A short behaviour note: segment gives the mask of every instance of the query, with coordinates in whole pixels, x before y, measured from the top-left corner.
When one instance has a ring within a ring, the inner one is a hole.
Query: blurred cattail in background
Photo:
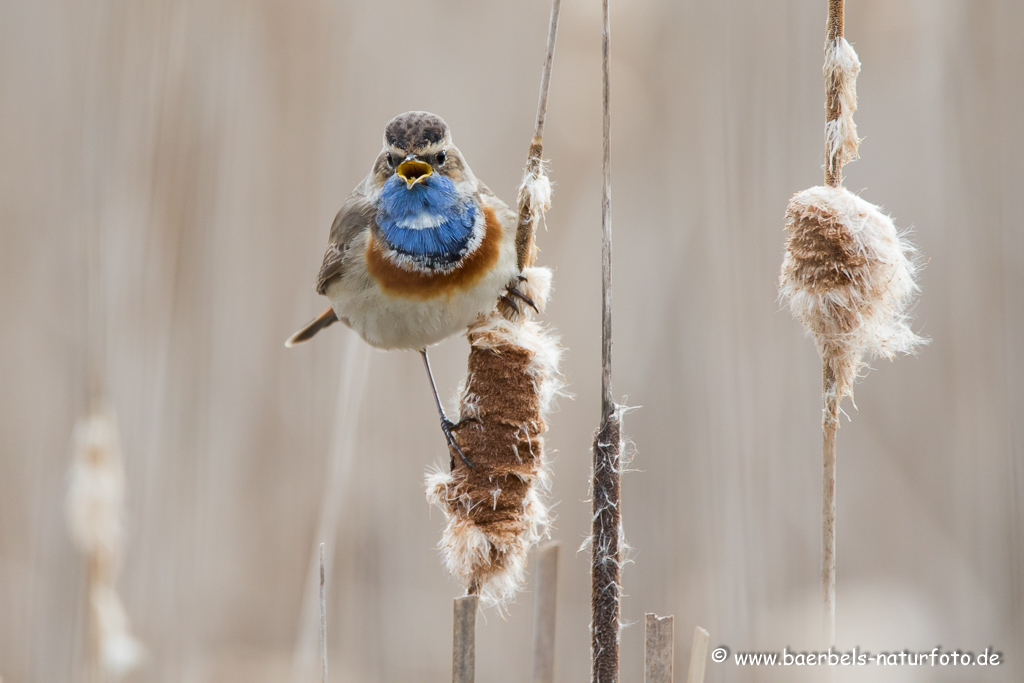
[[[104,407],[78,421],[74,429],[74,446],[67,502],[67,516],[70,535],[76,546],[87,558],[87,580],[89,627],[88,663],[92,682],[115,680],[140,665],[144,652],[142,646],[132,634],[125,609],[116,587],[124,551],[123,530],[125,477],[116,417],[112,409]]]

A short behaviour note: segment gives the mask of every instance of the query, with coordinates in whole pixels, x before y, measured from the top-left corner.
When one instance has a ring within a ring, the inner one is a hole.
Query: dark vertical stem
[[[844,36],[844,0],[828,0],[828,13],[825,50],[829,50],[835,42]],[[840,152],[837,158],[833,159],[826,142],[825,159],[825,184],[834,187],[840,187],[842,183],[842,153]],[[839,84],[835,79],[827,80],[826,105],[826,122],[837,120],[841,114]]]
[[[611,246],[610,107],[609,73],[610,31],[609,0],[603,0],[602,60],[603,68],[603,178],[602,211],[603,244],[602,255],[602,388],[601,421],[593,447],[592,604],[592,683],[614,683],[618,681],[619,667],[621,530],[620,490],[621,427],[618,410],[612,399],[612,373],[611,280],[612,258]]]

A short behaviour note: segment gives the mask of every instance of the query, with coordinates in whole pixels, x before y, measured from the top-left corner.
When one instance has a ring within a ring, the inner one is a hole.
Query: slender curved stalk
[[[542,173],[543,136],[551,74],[559,21],[561,0],[552,0],[546,55],[542,75],[534,134],[529,149],[524,179],[524,187],[530,178],[535,178]],[[534,207],[532,193],[526,192],[521,194],[518,207],[518,219],[516,240],[517,262],[520,270],[531,265],[535,256],[534,239],[536,231],[536,215],[546,207]]]

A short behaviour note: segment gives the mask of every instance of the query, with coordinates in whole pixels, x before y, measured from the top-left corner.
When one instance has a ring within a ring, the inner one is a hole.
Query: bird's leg
[[[421,353],[428,376],[438,412],[442,431],[450,448],[454,450],[465,464],[475,471],[479,470],[469,461],[459,446],[452,431],[457,425],[450,420],[445,413],[440,400],[432,374],[427,353],[425,349],[420,349]],[[452,467],[454,467],[454,457],[452,460]]]

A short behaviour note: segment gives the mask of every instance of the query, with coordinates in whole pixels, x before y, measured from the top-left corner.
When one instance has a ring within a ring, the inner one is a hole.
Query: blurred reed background
[[[445,116],[476,174],[511,203],[531,134],[550,3],[181,0],[0,3],[0,336],[0,673],[5,683],[83,681],[85,563],[69,541],[64,512],[73,422],[86,411],[89,281],[97,282],[107,393],[118,413],[127,478],[126,556],[119,588],[149,659],[128,681],[319,681],[314,659],[293,656],[304,625],[315,648],[310,562],[321,539],[337,548],[328,579],[332,681],[447,680],[453,583],[446,576],[435,548],[443,521],[424,501],[423,469],[448,459],[417,354],[373,352],[339,328],[289,352],[282,341],[325,304],[311,289],[333,215],[379,150],[383,123],[402,110],[425,109]],[[676,614],[678,671],[683,671],[693,624],[733,651],[813,647],[818,627],[820,515],[820,375],[814,346],[776,299],[786,200],[822,178],[824,0],[719,3],[635,0],[613,3],[613,145],[617,393],[641,408],[625,421],[638,453],[623,490],[626,532],[636,557],[625,573],[623,653],[624,681],[640,679],[644,611]],[[1016,0],[855,0],[847,4],[847,34],[865,64],[858,85],[862,160],[848,167],[846,185],[894,214],[928,259],[915,328],[934,340],[918,357],[883,364],[856,388],[859,408],[839,438],[838,642],[871,650],[996,648],[1007,660],[999,669],[854,670],[843,681],[1024,681],[1024,359],[1024,241],[1019,208],[1024,140],[1018,114],[1024,101],[1024,5]],[[539,262],[555,269],[555,294],[546,318],[563,334],[570,391],[551,425],[558,538],[564,540],[556,674],[563,683],[588,681],[589,553],[571,553],[589,531],[589,446],[599,416],[600,2],[565,0],[552,86],[545,148],[557,187]],[[501,682],[527,678],[532,607],[528,591],[505,619],[489,611],[479,627],[478,679]],[[822,670],[746,669],[708,663],[708,681],[818,681]],[[464,370],[467,345],[454,339],[433,353],[437,375],[451,396]]]

